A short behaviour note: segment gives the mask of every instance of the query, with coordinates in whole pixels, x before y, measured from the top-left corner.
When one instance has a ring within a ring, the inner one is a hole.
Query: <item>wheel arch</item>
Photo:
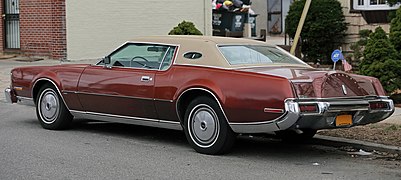
[[[49,84],[53,86],[56,90],[58,94],[61,98],[63,102],[67,108],[69,111],[69,109],[63,97],[59,87],[55,81],[51,79],[47,78],[39,78],[33,83],[32,90],[32,97],[35,103],[37,103],[36,102],[40,88],[46,84]]]
[[[186,106],[188,106],[191,101],[198,97],[202,96],[206,96],[211,98],[216,101],[226,120],[229,125],[229,122],[225,112],[221,103],[221,99],[212,91],[206,88],[202,87],[193,87],[187,89],[183,91],[182,92],[177,99],[176,108],[177,115],[179,118],[180,123],[183,124],[184,117],[186,108]]]

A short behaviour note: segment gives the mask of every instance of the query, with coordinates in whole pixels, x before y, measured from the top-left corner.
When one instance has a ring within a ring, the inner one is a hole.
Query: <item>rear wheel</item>
[[[290,130],[278,131],[274,133],[281,139],[286,142],[297,143],[304,143],[310,141],[313,137],[316,134],[317,130],[311,129],[301,129],[302,133],[298,133],[294,130]]]
[[[71,124],[73,117],[68,110],[65,105],[60,96],[54,87],[47,84],[40,88],[36,104],[36,111],[37,117],[42,127],[46,129],[56,130],[68,128]]]
[[[192,101],[189,105],[186,111],[185,115],[184,128],[187,139],[189,143],[197,152],[205,154],[221,154],[225,153],[229,151],[233,145],[235,140],[235,133],[231,129],[228,124],[224,116],[224,115],[216,101],[208,97],[199,97]]]

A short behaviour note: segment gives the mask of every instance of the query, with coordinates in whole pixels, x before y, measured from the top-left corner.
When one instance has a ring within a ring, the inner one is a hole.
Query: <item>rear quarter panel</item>
[[[170,76],[168,72],[163,76],[158,76],[156,80],[156,96],[165,99],[172,99],[177,100],[181,93],[190,88],[203,88],[213,92],[220,102],[229,122],[256,122],[272,120],[282,115],[281,113],[265,113],[263,108],[269,108],[284,109],[284,99],[293,97],[292,88],[289,81],[285,78],[248,72],[243,72],[232,70],[213,68],[184,65],[176,65],[170,70]],[[158,87],[162,87],[163,91],[157,91]],[[171,91],[177,91],[174,93]]]

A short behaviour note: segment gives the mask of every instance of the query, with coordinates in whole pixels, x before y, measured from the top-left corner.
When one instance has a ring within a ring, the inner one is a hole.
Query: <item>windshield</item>
[[[298,59],[292,56],[288,53],[283,50],[273,47],[257,45],[223,45],[218,47],[222,53],[229,63],[229,64],[234,65],[253,64],[257,65],[262,64],[274,64],[278,63],[283,64],[294,64],[301,65],[299,64],[305,65],[305,63]]]

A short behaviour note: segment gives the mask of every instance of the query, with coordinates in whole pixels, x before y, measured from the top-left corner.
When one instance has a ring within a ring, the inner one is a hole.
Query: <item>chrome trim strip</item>
[[[104,96],[112,97],[123,98],[136,99],[143,100],[160,101],[164,102],[168,102],[172,103],[173,101],[174,100],[164,99],[148,98],[137,97],[127,96],[115,95],[107,94],[93,93],[85,92],[69,91],[63,91],[64,94],[68,93],[81,94],[87,95]]]
[[[97,93],[81,92],[74,92],[77,94],[89,95],[100,96],[114,97],[121,98],[138,99],[141,100],[152,100],[152,101],[155,99],[151,98],[146,98],[138,97],[126,96],[120,95],[104,94]]]
[[[198,67],[209,68],[211,68],[225,70],[236,70],[240,71],[242,69],[256,68],[267,67],[281,66],[292,67],[300,67],[309,68],[311,67],[299,66],[294,66],[296,65],[287,66],[290,64],[274,64],[270,65],[252,66],[236,67],[224,68],[226,67],[210,66],[204,65],[190,64],[180,63],[176,63],[173,65],[180,66]]]
[[[312,79],[308,79],[306,80],[290,80],[290,82],[295,83],[311,83],[314,81]]]
[[[134,117],[117,115],[101,113],[92,112],[88,112],[75,110],[70,110],[71,114],[76,118],[89,119],[103,121],[121,123],[138,125],[156,127],[170,129],[178,130],[182,130],[182,126],[181,126],[180,122],[177,122],[165,120],[152,119],[146,118]]]
[[[162,61],[161,61],[158,69],[161,70],[162,64],[163,66],[163,62],[164,62],[168,52],[169,51],[171,47],[168,47],[168,48],[165,53],[163,57]],[[170,68],[172,64],[171,62],[170,67],[166,69],[169,69]],[[172,60],[173,63],[174,58],[174,56]]]
[[[346,88],[346,87],[343,83],[342,88],[343,94],[346,95],[348,94]]]
[[[272,108],[264,108],[264,112],[267,113],[284,113],[284,109]]]
[[[84,113],[89,114],[103,116],[115,117],[127,119],[141,120],[144,121],[159,122],[159,120],[153,119],[144,118],[136,117],[125,116],[119,115],[108,114],[104,113],[90,112],[87,111]]]
[[[30,106],[35,106],[35,104],[33,98],[24,97],[20,96],[16,96],[17,98],[17,104],[25,105]]]
[[[381,96],[369,95],[367,96],[356,96],[342,97],[324,98],[288,98],[291,100],[295,100],[299,102],[306,101],[331,101],[348,100],[367,100],[384,99],[389,99],[389,97],[387,96]]]
[[[163,99],[152,99],[155,101],[167,102],[171,103],[175,102],[173,100]]]
[[[33,96],[33,91],[36,86],[36,84],[40,81],[47,81],[53,84],[53,85],[56,89],[62,100],[67,109],[69,110],[68,104],[65,102],[64,97],[63,97],[61,92],[59,88],[54,81],[48,78],[40,78],[38,79],[34,82],[34,83],[32,87],[31,94],[32,98]]]
[[[165,43],[155,42],[139,41],[129,41],[131,40],[127,41],[122,45],[119,48],[126,44],[130,43],[131,44],[145,44],[158,45],[173,46],[181,46],[178,44],[171,44]],[[118,49],[118,48],[113,51],[113,52]]]
[[[236,68],[233,68],[237,70],[246,69],[255,68],[272,67],[295,67],[300,68],[311,69],[312,67],[302,65],[281,63],[273,63],[275,64],[261,65],[247,66],[243,66],[239,67],[239,65],[235,65],[234,67]]]
[[[76,91],[62,90],[62,93],[65,94],[76,94],[77,92]]]
[[[179,63],[175,63],[174,65],[178,66],[182,66],[197,67],[212,68],[216,69],[229,70],[233,70],[238,68],[227,68],[215,66],[199,65],[195,64],[191,64]]]
[[[173,59],[172,58],[171,63],[167,69],[163,70],[161,70],[161,66],[160,65],[159,71],[161,72],[165,72],[172,68],[175,63],[177,59],[178,55],[179,52],[181,47],[179,46],[181,45],[176,45],[175,47],[177,48],[175,49]],[[164,62],[164,58],[163,60],[162,64]]]

